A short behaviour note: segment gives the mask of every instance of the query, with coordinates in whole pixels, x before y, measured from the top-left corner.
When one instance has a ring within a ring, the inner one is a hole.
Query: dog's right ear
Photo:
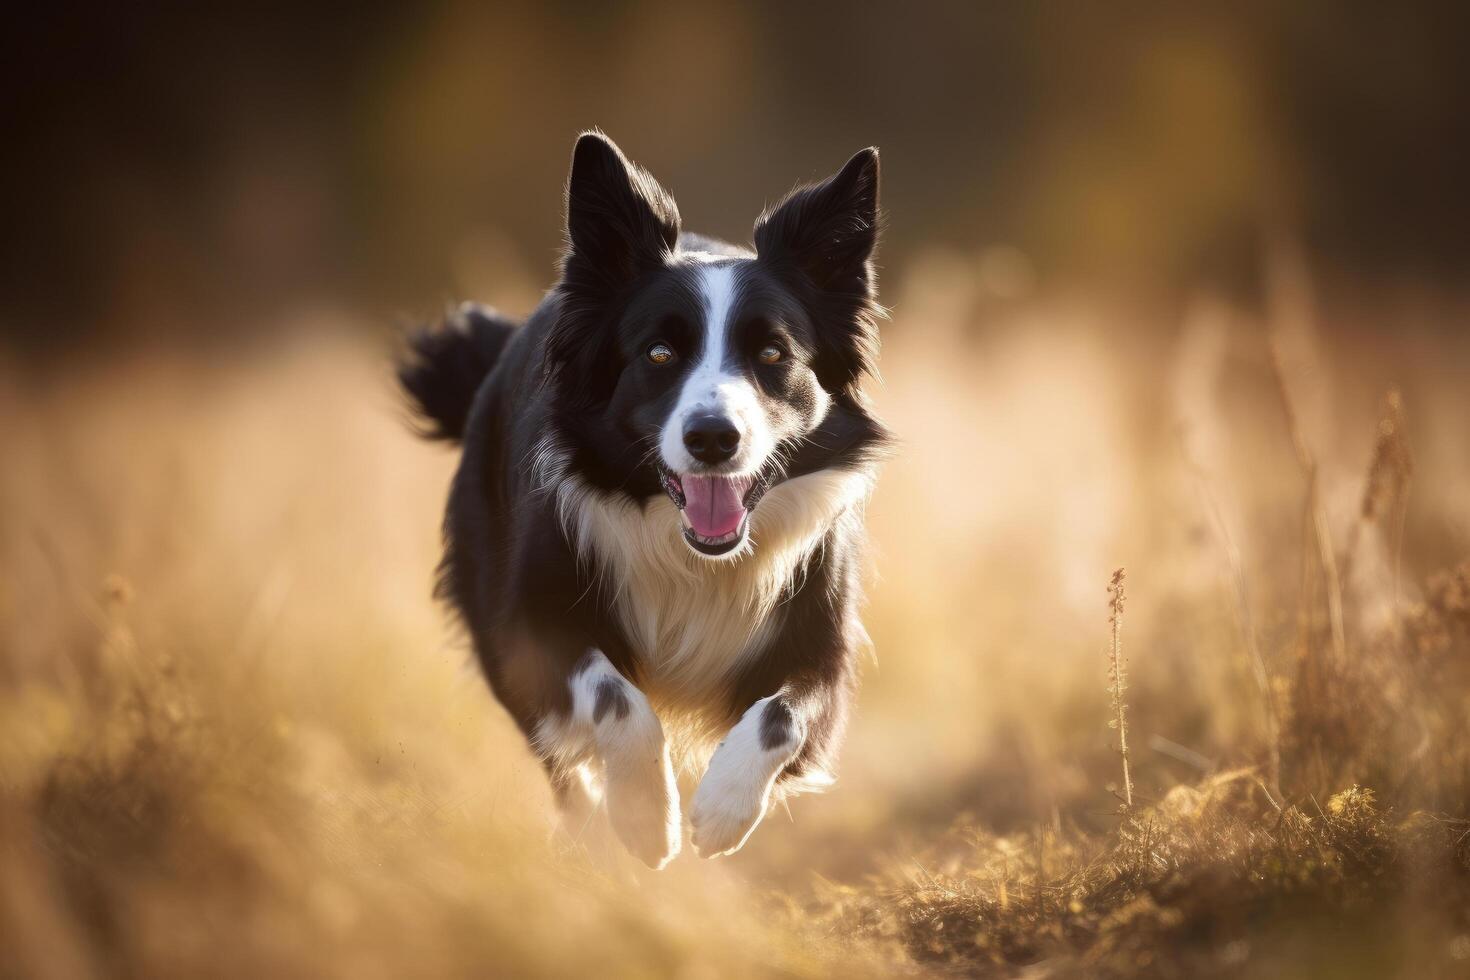
[[[675,250],[681,221],[674,201],[646,171],[627,160],[613,142],[595,130],[581,134],[575,146],[567,191],[567,229],[570,245],[567,262],[580,282],[599,281],[604,287],[619,288],[642,274],[662,266],[665,254]]]
[[[604,369],[618,357],[610,316],[616,309],[616,300],[639,276],[662,267],[667,254],[675,250],[681,225],[675,202],[648,173],[626,159],[613,142],[594,130],[582,134],[575,145],[567,192],[567,229],[569,244],[563,263],[561,289],[566,299],[547,341],[548,378],[557,378],[567,405],[596,405],[610,397],[613,374]]]

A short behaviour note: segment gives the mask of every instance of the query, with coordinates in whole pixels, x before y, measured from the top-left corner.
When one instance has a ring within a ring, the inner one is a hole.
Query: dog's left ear
[[[759,256],[768,262],[795,266],[821,289],[865,293],[872,289],[871,257],[877,242],[878,218],[879,150],[871,147],[856,153],[837,174],[819,183],[797,189],[757,221],[754,236]]]
[[[882,313],[876,302],[876,278],[871,259],[877,243],[879,219],[879,154],[872,146],[855,154],[837,174],[815,185],[798,188],[756,222],[754,237],[759,259],[778,271],[795,274],[796,284],[811,297],[810,303],[829,347],[815,366],[823,386],[833,391],[855,385],[863,373],[873,373],[878,344],[876,320]]]

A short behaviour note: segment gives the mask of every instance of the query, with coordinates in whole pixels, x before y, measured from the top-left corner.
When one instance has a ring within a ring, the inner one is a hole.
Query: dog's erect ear
[[[754,234],[759,259],[784,275],[805,295],[823,343],[814,366],[821,384],[830,391],[855,389],[863,374],[874,373],[878,344],[876,321],[883,313],[876,302],[876,278],[871,259],[877,242],[879,158],[875,147],[857,152],[837,174],[820,183],[795,190],[758,220]]]
[[[794,265],[820,288],[847,293],[868,293],[872,287],[871,257],[877,242],[879,158],[877,149],[870,147],[855,154],[837,174],[815,185],[799,188],[757,221],[754,235],[759,257],[767,262]]]
[[[567,227],[571,248],[567,262],[578,264],[581,275],[604,279],[604,284],[617,287],[662,264],[664,254],[675,250],[681,222],[675,202],[646,171],[626,159],[614,143],[596,131],[582,133],[575,146],[567,191]]]
[[[594,405],[609,397],[615,374],[604,369],[617,360],[616,335],[611,326],[616,310],[616,298],[641,275],[662,267],[666,255],[676,248],[681,223],[675,203],[649,174],[626,159],[610,139],[591,130],[580,136],[575,146],[567,191],[567,228],[569,244],[562,267],[562,290],[567,299],[547,341],[548,376],[560,379],[566,405]]]

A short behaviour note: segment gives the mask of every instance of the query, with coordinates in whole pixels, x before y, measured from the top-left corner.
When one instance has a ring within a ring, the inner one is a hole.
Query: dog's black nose
[[[728,461],[738,449],[741,434],[727,417],[713,415],[707,415],[693,419],[686,423],[683,437],[685,446],[692,456],[702,462],[713,465]]]

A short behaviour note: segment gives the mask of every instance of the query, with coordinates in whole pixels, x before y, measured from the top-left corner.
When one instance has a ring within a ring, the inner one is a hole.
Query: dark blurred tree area
[[[84,337],[230,335],[243,326],[304,308],[415,312],[470,293],[505,303],[547,283],[560,241],[558,201],[573,135],[590,125],[605,128],[676,193],[689,227],[743,241],[757,202],[775,200],[796,178],[824,174],[860,145],[882,146],[889,227],[882,264],[891,272],[928,245],[1018,251],[1041,280],[1157,296],[1205,286],[1250,296],[1264,245],[1277,234],[1299,240],[1321,273],[1449,290],[1459,286],[1470,255],[1470,63],[1463,57],[1470,7],[1452,3],[1038,4],[615,4],[450,2],[415,5],[142,5],[67,4],[18,12],[3,44],[5,253],[0,264],[0,336],[28,347],[64,347]]]

